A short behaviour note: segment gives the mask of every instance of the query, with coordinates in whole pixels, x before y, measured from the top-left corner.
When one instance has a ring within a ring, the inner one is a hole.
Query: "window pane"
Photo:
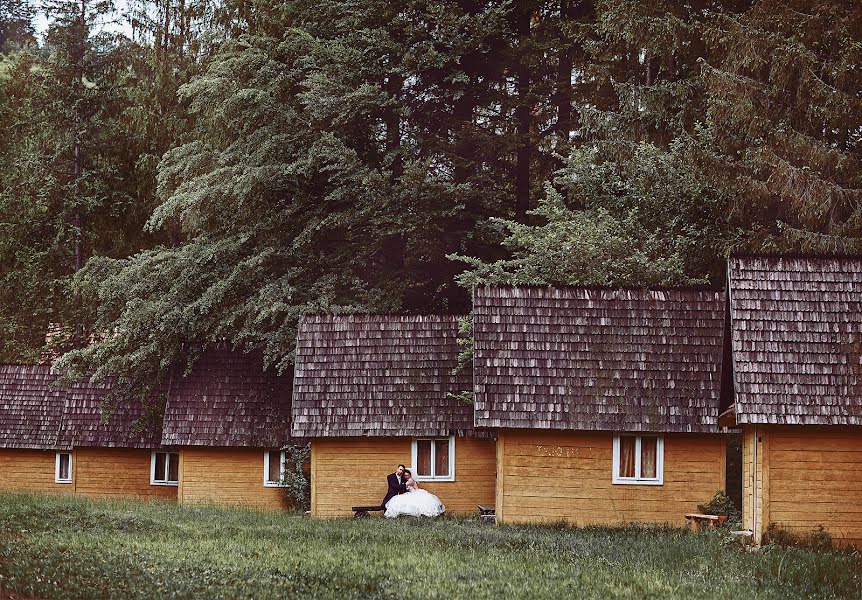
[[[435,476],[440,477],[448,477],[450,473],[449,456],[449,439],[443,440],[435,440]]]
[[[417,440],[417,462],[416,469],[417,471],[416,476],[431,476],[431,448],[432,440]]]
[[[170,482],[178,482],[178,466],[179,458],[178,453],[169,453],[168,470],[168,475],[167,480]]]
[[[656,478],[657,462],[657,437],[641,437],[641,478]]]
[[[619,477],[635,477],[635,444],[636,438],[633,436],[620,436],[619,441],[620,452],[619,463]]]
[[[274,451],[268,452],[269,460],[268,464],[267,481],[270,482],[279,482],[281,478],[280,473],[280,452]]]
[[[70,454],[60,454],[59,475],[60,480],[66,480],[71,479],[70,472]]]
[[[165,481],[166,453],[158,452],[155,456],[155,468],[154,481]]]

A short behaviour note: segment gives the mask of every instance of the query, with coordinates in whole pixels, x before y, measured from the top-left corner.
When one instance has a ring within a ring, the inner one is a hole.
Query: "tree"
[[[720,190],[715,189],[704,175],[693,170],[686,160],[687,148],[678,141],[667,151],[646,143],[636,146],[625,161],[617,160],[620,155],[602,156],[600,145],[588,144],[573,152],[566,167],[558,172],[537,209],[531,213],[541,220],[536,224],[525,224],[503,219],[495,219],[503,234],[503,243],[512,257],[490,262],[471,257],[452,256],[472,267],[457,279],[467,288],[483,284],[531,284],[609,286],[661,286],[704,285],[721,281],[724,254],[732,242],[728,213],[730,198]]]
[[[832,0],[778,2],[759,0],[742,12],[718,11],[706,32],[706,39],[717,48],[713,59],[704,62],[703,73],[707,99],[708,143],[703,159],[714,170],[716,182],[737,189],[740,201],[735,210],[746,213],[755,224],[748,248],[759,251],[852,252],[862,251],[862,98],[858,95],[862,85],[862,13],[857,2]]]
[[[0,190],[0,220],[6,233],[0,245],[0,277],[4,282],[2,315],[11,336],[4,339],[3,355],[15,361],[53,354],[86,342],[88,314],[71,287],[72,277],[92,254],[122,256],[140,247],[141,221],[129,218],[134,197],[130,190],[135,159],[122,123],[128,99],[119,83],[125,73],[126,55],[122,40],[100,31],[100,23],[112,15],[110,4],[85,0],[81,2],[54,2],[46,5],[50,19],[43,51],[20,53],[10,65],[4,86],[11,99],[2,125],[6,129],[1,150],[3,186]]]
[[[14,47],[20,47],[35,44],[35,33],[33,25],[34,10],[31,3],[26,0],[0,0],[0,53],[8,51]]]

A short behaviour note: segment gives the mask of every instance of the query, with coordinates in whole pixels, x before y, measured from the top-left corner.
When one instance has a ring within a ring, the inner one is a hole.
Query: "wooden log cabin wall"
[[[1,365],[0,370],[0,490],[43,492],[65,491],[66,487],[55,484],[55,465],[58,433],[60,428],[65,400],[63,391],[55,387],[57,377],[48,366],[32,365]]]
[[[264,370],[262,356],[230,351],[218,346],[207,352],[185,376],[172,377],[143,401],[124,397],[114,380],[61,385],[49,366],[0,366],[0,490],[71,493],[100,498],[168,499],[188,503],[232,504],[265,509],[285,508],[287,495],[279,488],[285,465],[281,448],[289,441],[290,379]],[[148,413],[166,401],[163,418],[147,418]]]
[[[771,257],[734,257],[728,264],[730,335],[735,396],[720,418],[723,424],[743,429],[743,523],[761,542],[771,526],[796,534],[809,534],[823,527],[838,543],[862,545],[862,327],[862,260],[849,258]]]
[[[242,506],[263,509],[281,509],[289,505],[287,494],[278,486],[284,465],[281,448],[290,442],[289,427],[291,394],[289,377],[278,375],[271,370],[264,370],[262,356],[215,348],[199,360],[188,374],[172,382],[164,417],[163,443],[178,450],[178,495],[180,503],[204,503]]]
[[[387,489],[386,478],[401,462],[412,469],[422,487],[439,497],[450,514],[475,513],[478,504],[493,504],[496,476],[496,455],[493,431],[474,429],[472,405],[460,397],[473,388],[470,368],[458,370],[458,316],[405,316],[349,315],[345,316],[308,316],[301,322],[298,336],[294,384],[292,434],[312,439],[312,515],[322,517],[350,516],[352,506],[380,506]]]
[[[120,403],[103,417],[103,401],[113,386],[113,382],[62,385],[48,365],[7,365],[0,368],[0,490],[82,494],[92,497],[120,497],[176,499],[176,488],[151,485],[151,459],[153,451],[160,448],[161,429],[159,421],[148,428],[136,426],[141,414],[142,403]]]
[[[578,525],[611,524],[634,522],[685,524],[685,516],[725,487],[725,443],[717,424],[721,384],[725,304],[723,293],[686,290],[657,291],[527,287],[489,287],[477,289],[474,298],[475,424],[499,430],[496,508],[499,523],[563,521]]]

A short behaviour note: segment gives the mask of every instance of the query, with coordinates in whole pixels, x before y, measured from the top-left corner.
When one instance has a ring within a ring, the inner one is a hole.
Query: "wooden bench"
[[[495,511],[495,507],[486,505],[478,504],[478,510],[480,522],[485,523],[494,523],[496,520]]]
[[[374,506],[353,506],[352,509],[355,518],[365,518],[369,517],[371,512],[381,512],[385,510],[382,506],[378,505]]]
[[[694,531],[700,531],[707,526],[714,528],[728,519],[723,515],[711,515],[695,513],[691,513],[685,515],[689,525],[691,525]]]

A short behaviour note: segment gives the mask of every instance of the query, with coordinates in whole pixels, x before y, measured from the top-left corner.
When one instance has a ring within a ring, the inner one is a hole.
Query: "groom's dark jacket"
[[[406,493],[406,483],[399,483],[399,481],[396,473],[392,473],[387,476],[388,490],[381,506],[384,508],[390,499],[396,495]]]

